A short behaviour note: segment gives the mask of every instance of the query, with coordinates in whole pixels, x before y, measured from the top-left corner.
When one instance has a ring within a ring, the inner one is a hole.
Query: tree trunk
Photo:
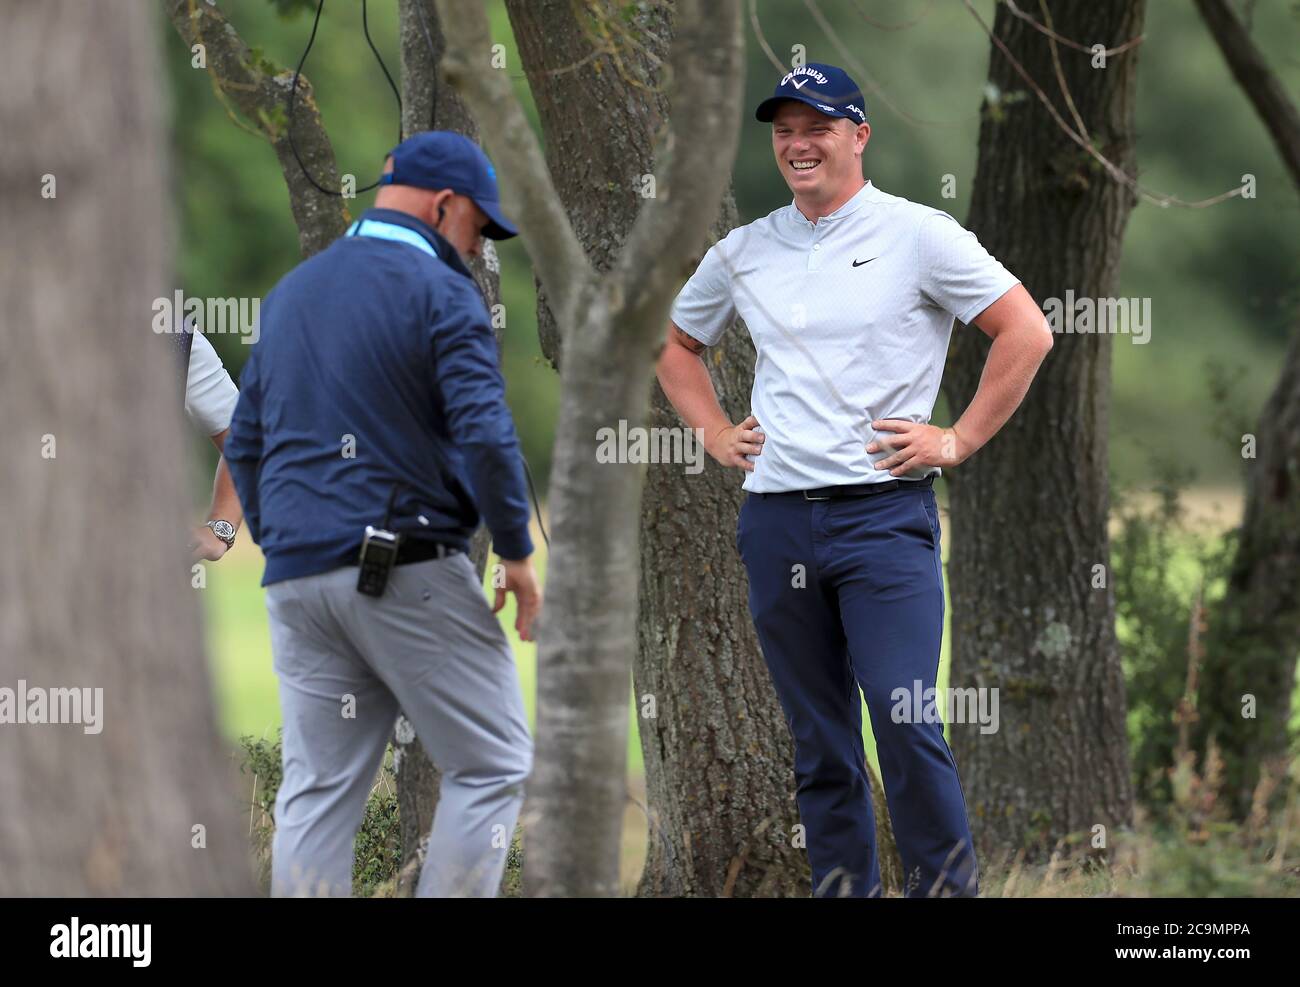
[[[1198,740],[1201,747],[1213,736],[1224,759],[1224,791],[1230,812],[1239,819],[1248,815],[1262,767],[1276,768],[1287,760],[1288,727],[1300,641],[1300,328],[1294,329],[1279,381],[1265,405],[1255,435],[1257,457],[1248,462],[1245,512],[1229,574],[1225,596],[1211,615],[1198,697]],[[1197,7],[1236,78],[1265,125],[1293,181],[1294,189],[1300,193],[1300,113],[1231,8],[1221,0],[1197,0]],[[1254,716],[1243,704],[1254,697]]]
[[[1199,12],[1235,78],[1256,110],[1284,164],[1296,189],[1300,191],[1300,112],[1282,83],[1271,70],[1238,16],[1225,0],[1195,0]]]
[[[1248,468],[1245,510],[1224,596],[1211,615],[1198,694],[1198,738],[1202,746],[1213,736],[1223,758],[1223,791],[1229,810],[1236,818],[1245,818],[1251,809],[1254,790],[1264,768],[1274,772],[1274,781],[1284,772],[1288,755],[1288,724],[1295,685],[1297,651],[1300,646],[1300,332],[1298,328],[1292,335],[1279,382],[1264,407],[1256,433],[1257,457]]]
[[[6,15],[6,56],[0,63],[0,213],[0,304],[10,325],[0,369],[1,454],[0,499],[12,521],[5,541],[13,562],[0,568],[0,690],[91,690],[80,717],[91,722],[0,726],[0,894],[72,896],[248,895],[254,891],[248,849],[235,812],[237,795],[219,746],[199,621],[199,606],[185,552],[186,461],[181,432],[181,372],[169,338],[151,332],[154,298],[171,299],[169,216],[165,208],[167,141],[162,122],[155,12],[141,3],[48,0],[11,6]]]
[[[454,88],[438,84],[437,66],[446,44],[433,0],[400,0],[401,75],[404,137],[432,129],[456,131],[478,141],[478,126]],[[393,742],[399,804],[403,864],[398,890],[403,895],[414,894],[437,804],[441,776],[410,727],[399,719]],[[491,240],[484,240],[484,253],[468,263],[490,309],[500,302],[499,261]],[[484,576],[490,545],[490,533],[481,526],[471,542],[471,557],[481,580]],[[495,330],[499,347],[502,329]]]
[[[791,846],[791,832],[799,817],[793,799],[792,753],[784,719],[764,665],[748,613],[745,574],[734,547],[734,523],[741,495],[740,477],[709,462],[704,474],[686,475],[681,464],[660,464],[647,472],[641,516],[640,585],[634,682],[640,719],[651,833],[639,895],[807,894],[805,855]],[[658,67],[667,57],[672,37],[671,8],[655,8],[631,28],[639,41],[584,61],[594,42],[568,2],[508,0],[507,8],[544,131],[549,172],[590,262],[600,272],[612,267],[642,204],[643,175],[652,174],[654,140],[669,111]],[[743,325],[736,325],[713,354],[713,375],[725,408],[738,420],[746,416],[756,355]],[[628,423],[662,429],[684,427],[656,385],[648,419]],[[543,349],[556,366],[562,361],[554,317],[543,299],[538,302]],[[728,194],[710,240],[723,236],[737,220]],[[591,119],[601,119],[600,141],[591,140]]]
[[[976,842],[983,855],[1027,849],[1030,859],[1068,833],[1129,824],[1133,801],[1125,726],[1125,694],[1114,624],[1114,599],[1109,574],[1107,454],[1111,342],[1106,334],[1059,334],[1019,411],[990,444],[948,475],[954,536],[949,568],[952,622],[952,687],[997,688],[1001,705],[999,733],[983,736],[955,727],[953,746],[962,774]],[[1064,135],[1032,92],[1021,101],[985,105],[968,226],[1038,300],[1114,296],[1125,224],[1136,199]],[[1091,66],[1089,54],[1059,46],[1062,72],[1076,108],[1098,149],[1131,176],[1135,167],[1133,112],[1138,48],[1110,57],[1104,69]],[[1141,33],[1145,4],[1139,0],[1100,0],[1094,3],[1051,3],[1055,30],[1068,38],[1116,45]],[[994,31],[1068,121],[1074,118],[1056,83],[1050,40],[999,4]],[[956,414],[975,393],[990,342],[974,326],[957,326],[944,387]],[[1005,55],[994,46],[988,76],[996,94],[1026,88]]]

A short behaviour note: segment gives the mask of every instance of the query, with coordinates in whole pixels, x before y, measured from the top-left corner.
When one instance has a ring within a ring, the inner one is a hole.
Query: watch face
[[[233,538],[235,532],[233,527],[228,521],[220,520],[212,523],[212,529],[215,535],[224,540]]]

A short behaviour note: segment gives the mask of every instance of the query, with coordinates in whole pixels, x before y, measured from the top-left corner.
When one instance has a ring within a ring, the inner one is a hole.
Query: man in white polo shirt
[[[191,562],[220,560],[232,546],[243,518],[242,510],[224,454],[224,444],[239,393],[213,346],[191,322],[186,322],[181,331],[174,334],[182,364],[186,368],[184,402],[185,412],[193,426],[209,438],[220,454],[214,480],[208,521],[192,527],[189,542]]]
[[[703,429],[706,448],[720,463],[747,471],[736,542],[749,576],[749,601],[762,649],[794,739],[798,805],[806,832],[814,895],[878,896],[881,889],[861,722],[859,688],[869,710],[908,895],[975,896],[979,873],[958,773],[933,701],[944,618],[939,519],[932,484],[943,466],[957,466],[990,439],[1019,405],[1052,341],[1045,318],[1025,288],[947,213],[888,194],[863,179],[862,155],[870,135],[861,92],[844,71],[812,62],[787,74],[755,115],[771,124],[775,162],[794,195],[793,203],[736,230],[710,248],[677,299],[657,373],[665,393],[689,426]],[[994,340],[977,393],[953,427],[930,425],[954,319],[977,326]],[[739,316],[744,319],[758,352],[750,416],[734,426],[720,407],[702,354]]]

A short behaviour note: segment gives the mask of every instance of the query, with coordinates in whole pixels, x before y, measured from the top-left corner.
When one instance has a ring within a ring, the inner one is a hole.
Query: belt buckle
[[[825,501],[832,499],[829,495],[825,496],[810,496],[807,490],[800,491],[801,492],[805,500],[810,502]]]

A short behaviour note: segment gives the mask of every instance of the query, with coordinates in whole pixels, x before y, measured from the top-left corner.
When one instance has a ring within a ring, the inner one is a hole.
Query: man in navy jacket
[[[511,649],[494,614],[515,593],[519,637],[529,641],[542,598],[531,562],[528,503],[518,441],[505,396],[494,336],[482,295],[459,255],[476,256],[483,236],[501,240],[517,233],[501,213],[493,167],[474,142],[451,132],[426,132],[406,140],[391,152],[375,203],[339,240],[286,275],[264,301],[260,336],[240,377],[241,393],[224,448],[251,534],[266,556],[264,578],[283,717],[283,780],[275,804],[273,894],[349,894],[355,830],[400,710],[442,773],[440,799],[417,892],[422,895],[493,895],[500,882],[532,760],[532,746]],[[386,588],[379,598],[357,592],[357,559],[367,525],[400,531],[403,541]],[[482,517],[490,531],[504,578],[490,610],[466,549]]]

